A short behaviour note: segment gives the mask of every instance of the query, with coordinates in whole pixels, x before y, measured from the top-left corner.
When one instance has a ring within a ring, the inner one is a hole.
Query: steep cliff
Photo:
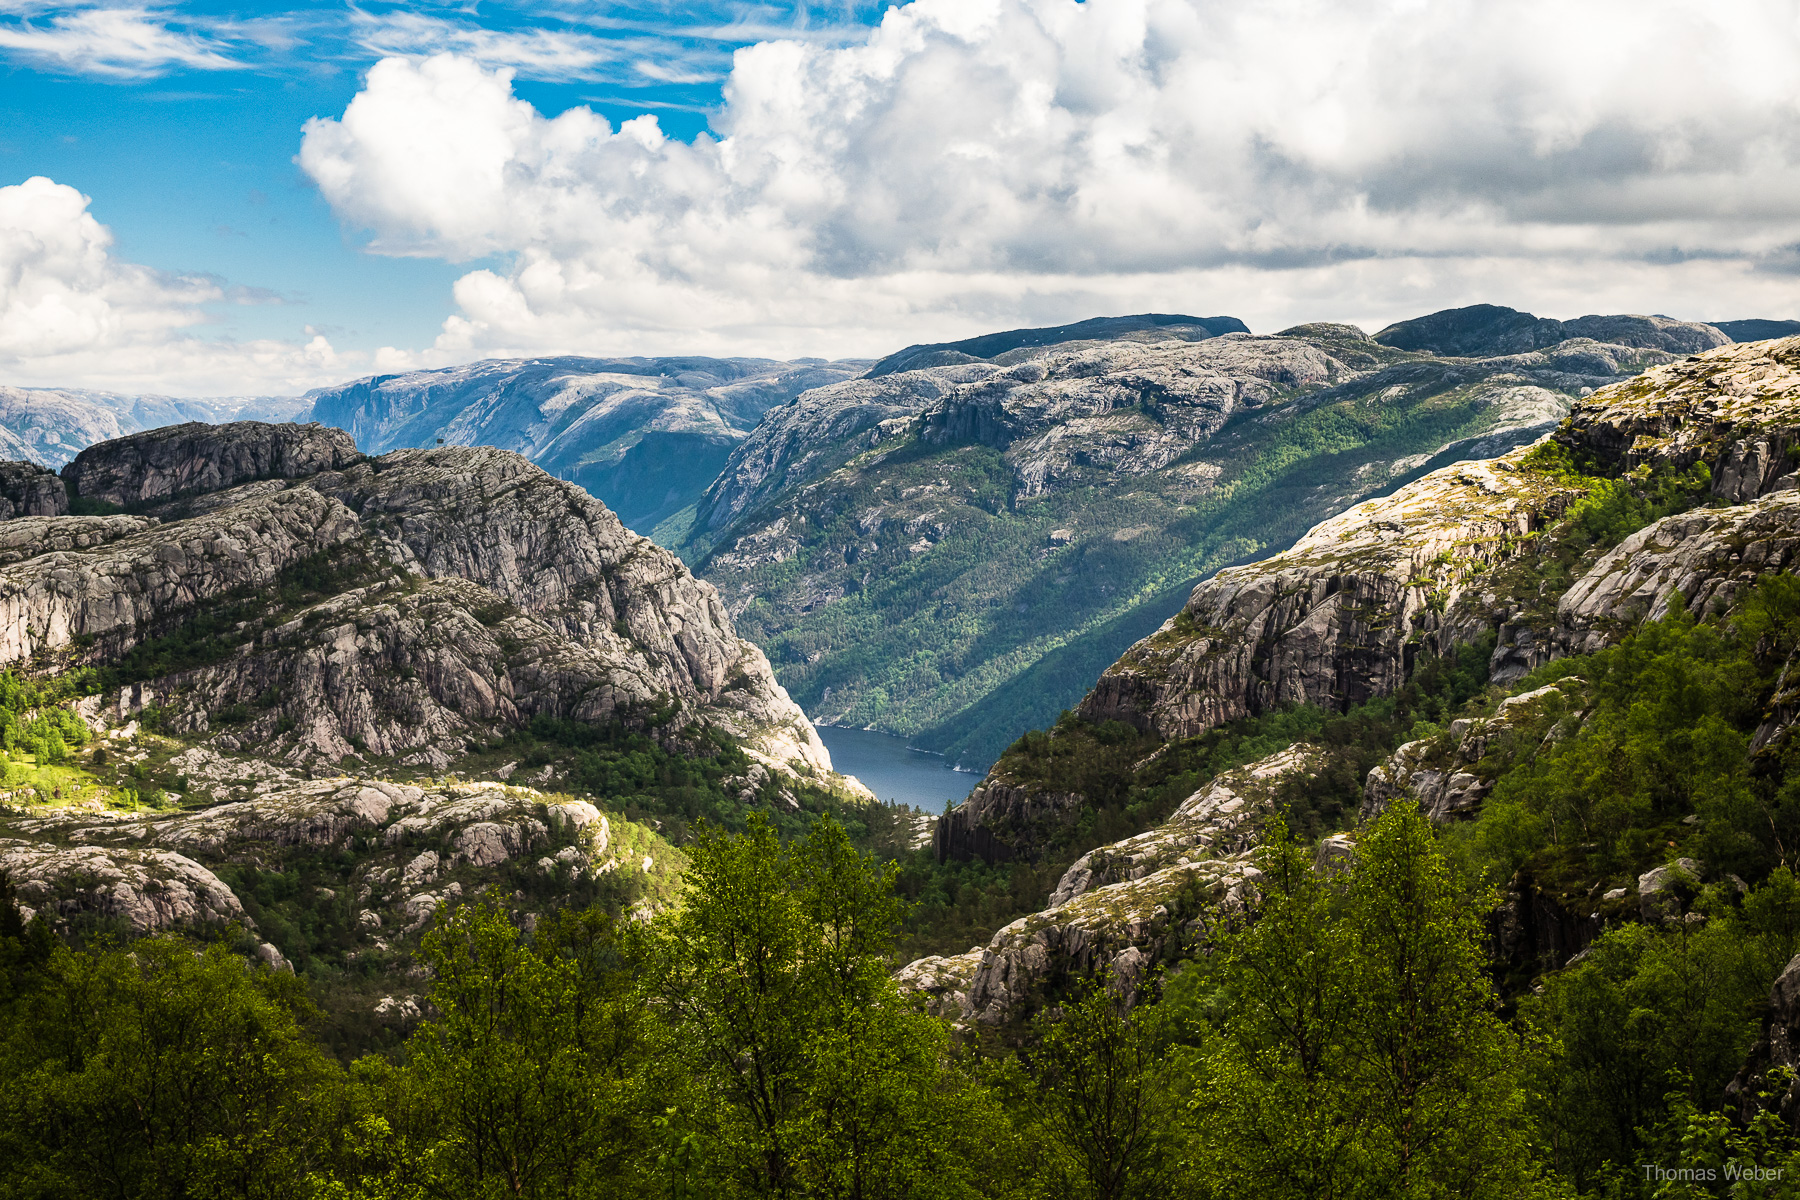
[[[1183,610],[1106,672],[1080,709],[1092,719],[1121,719],[1176,738],[1284,704],[1311,703],[1334,709],[1394,690],[1421,649],[1439,653],[1496,634],[1495,678],[1510,679],[1570,648],[1592,649],[1647,616],[1660,615],[1671,588],[1699,605],[1728,604],[1737,586],[1788,561],[1794,510],[1788,450],[1800,413],[1800,339],[1769,343],[1724,346],[1601,390],[1580,402],[1553,438],[1576,461],[1643,480],[1706,466],[1714,507],[1672,515],[1632,535],[1601,558],[1585,557],[1563,587],[1540,569],[1550,526],[1592,486],[1551,457],[1521,450],[1492,461],[1447,468],[1320,524],[1290,550],[1258,563],[1224,571],[1196,588]]]
[[[628,531],[602,504],[508,452],[490,449],[402,451],[365,462],[342,432],[318,426],[180,426],[93,447],[70,465],[68,478],[79,491],[148,509],[144,517],[40,518],[0,572],[0,661],[42,669],[55,662],[96,666],[112,684],[149,685],[168,730],[298,761],[334,763],[349,756],[439,769],[538,716],[649,730],[671,746],[692,747],[712,729],[776,768],[826,776],[830,760],[808,721],[777,684],[760,650],[736,637],[719,599],[672,555]]]
[[[863,378],[813,390],[768,413],[702,500],[684,550],[718,586],[744,632],[766,648],[807,708],[828,721],[887,729],[971,762],[991,761],[1014,736],[1075,703],[1105,666],[1162,620],[1201,576],[1298,538],[1316,521],[1444,462],[1503,453],[1551,428],[1578,396],[1675,357],[1659,343],[1713,345],[1725,339],[1705,327],[1619,318],[1633,345],[1570,336],[1545,347],[1481,358],[1453,358],[1383,345],[1350,326],[1305,325],[1270,338],[1151,325],[1058,343],[1029,339],[980,358],[991,346],[916,348]]]
[[[68,512],[67,490],[56,474],[31,462],[0,462],[0,521],[23,516],[58,516]]]

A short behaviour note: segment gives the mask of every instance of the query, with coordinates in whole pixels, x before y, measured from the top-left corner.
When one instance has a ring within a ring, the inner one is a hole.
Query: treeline
[[[425,1018],[395,1054],[339,1063],[315,1043],[304,983],[228,952],[171,937],[76,949],[0,904],[0,1195],[37,1198],[810,1197],[856,1198],[1481,1197],[1788,1194],[1645,1183],[1640,1163],[1734,1179],[1750,1169],[1800,1180],[1800,1143],[1776,1117],[1740,1126],[1689,1087],[1742,1056],[1740,993],[1696,1009],[1682,979],[1765,979],[1800,930],[1800,889],[1784,872],[1691,935],[1683,928],[1622,930],[1509,1020],[1488,976],[1483,915],[1494,898],[1455,866],[1415,807],[1397,804],[1363,832],[1353,862],[1328,870],[1278,825],[1260,856],[1264,893],[1257,919],[1221,931],[1212,953],[1151,978],[1094,980],[1015,1038],[955,1029],[903,997],[888,975],[900,911],[892,868],[860,854],[829,819],[788,844],[760,819],[740,835],[705,833],[693,844],[688,903],[647,923],[621,922],[601,908],[560,910],[523,930],[493,898],[441,913],[421,953],[431,972]],[[1614,1107],[1609,1065],[1636,1065],[1634,1107]]]

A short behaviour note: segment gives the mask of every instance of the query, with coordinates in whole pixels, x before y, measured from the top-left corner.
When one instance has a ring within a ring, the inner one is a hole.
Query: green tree
[[[1262,858],[1266,899],[1258,918],[1230,941],[1225,977],[1232,1000],[1194,1108],[1200,1123],[1205,1171],[1218,1192],[1292,1197],[1511,1197],[1530,1194],[1537,1185],[1526,1131],[1517,1039],[1496,1016],[1482,948],[1484,903],[1476,902],[1450,871],[1430,826],[1413,804],[1395,804],[1362,834],[1347,876],[1320,878],[1297,846],[1278,828]]]
[[[632,987],[632,971],[609,919],[597,909],[548,917],[529,943],[503,909],[492,901],[458,908],[424,937],[422,952],[435,977],[429,999],[435,1013],[407,1042],[407,1068],[387,1081],[387,1092],[418,1165],[418,1183],[427,1195],[451,1197],[595,1197],[633,1193],[648,1137],[649,1106],[644,1069],[649,1053],[642,1006]]]
[[[303,1034],[298,1021],[308,1010],[294,977],[253,966],[216,944],[201,951],[177,937],[141,938],[127,951],[54,948],[12,1008],[0,1052],[0,1192],[40,1197],[285,1197],[297,1194],[323,1148],[313,1095],[336,1070]]]
[[[993,1151],[1001,1124],[978,1088],[952,1066],[943,1025],[906,1007],[889,977],[886,957],[901,912],[892,890],[893,870],[857,853],[838,824],[824,819],[799,843],[784,847],[768,820],[754,814],[740,837],[705,831],[692,846],[687,902],[659,921],[647,960],[653,968],[649,985],[668,1024],[669,1045],[696,1086],[697,1096],[669,1127],[696,1136],[703,1150],[697,1178],[675,1181],[709,1195],[842,1197],[846,1200],[987,1194],[999,1181],[983,1178],[982,1143]]]
[[[1050,1174],[1058,1195],[1108,1200],[1164,1196],[1179,1157],[1178,1111],[1165,1058],[1159,1056],[1150,1010],[1132,1011],[1123,988],[1116,987],[1109,972],[1091,980],[1081,996],[1053,1016],[1038,1019],[1039,1044],[1029,1056],[1035,1069],[1031,1098],[1037,1125],[1055,1147]]]

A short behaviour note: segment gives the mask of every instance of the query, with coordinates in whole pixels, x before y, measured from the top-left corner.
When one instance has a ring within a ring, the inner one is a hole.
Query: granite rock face
[[[992,361],[1021,350],[1079,342],[1124,340],[1143,341],[1197,341],[1232,333],[1250,333],[1240,320],[1227,316],[1203,318],[1180,314],[1140,314],[1122,317],[1095,318],[1061,326],[1020,329],[987,334],[955,342],[911,345],[878,361],[867,372],[871,378],[903,371],[986,360]]]
[[[440,768],[463,753],[466,740],[484,741],[539,714],[589,721],[639,723],[650,710],[674,709],[661,734],[684,746],[706,726],[730,734],[773,769],[827,774],[830,759],[805,716],[780,687],[759,649],[737,637],[716,594],[669,553],[629,531],[599,502],[508,452],[488,449],[406,450],[364,462],[340,432],[310,427],[184,426],[178,436],[127,438],[125,447],[95,446],[70,471],[83,479],[107,478],[113,495],[163,499],[146,516],[31,518],[1,525],[0,594],[0,663],[60,655],[102,664],[222,603],[241,620],[215,634],[206,661],[151,681],[172,731],[231,739],[298,762],[334,762],[354,752]],[[300,479],[265,478],[194,496],[195,481],[243,478],[320,463],[338,464]]]
[[[1397,689],[1421,647],[1442,652],[1484,634],[1484,625],[1465,626],[1454,619],[1457,601],[1509,555],[1517,541],[1540,528],[1579,492],[1527,467],[1522,450],[1502,458],[1441,469],[1385,498],[1365,502],[1315,527],[1293,548],[1264,562],[1220,572],[1196,588],[1183,610],[1105,673],[1078,710],[1091,720],[1120,719],[1168,738],[1185,737],[1287,704],[1313,704],[1335,710]]]
[[[78,496],[133,507],[190,492],[212,492],[259,479],[295,479],[347,466],[361,457],[349,433],[317,424],[300,425],[244,421],[218,425],[192,423],[156,429],[104,442],[82,451],[61,473]]]
[[[1225,772],[1183,802],[1165,823],[1149,831],[1082,855],[1063,875],[1049,900],[1053,909],[1094,890],[1147,877],[1169,866],[1204,857],[1233,858],[1254,849],[1263,819],[1272,811],[1275,788],[1287,777],[1316,769],[1323,756],[1309,746],[1297,745],[1249,765]]]
[[[311,555],[355,538],[359,532],[356,515],[338,502],[304,487],[225,508],[185,522],[142,524],[126,536],[81,549],[55,550],[19,560],[0,570],[0,662],[17,662],[69,646],[78,639],[95,639],[95,658],[129,649],[160,622],[237,590],[267,588],[284,569]],[[53,518],[44,528],[46,549],[96,531],[93,518]]]
[[[1704,461],[1711,470],[1713,495],[1738,504],[1800,483],[1791,452],[1800,441],[1800,337],[1768,342],[1734,344],[1680,361],[1652,368],[1634,380],[1603,390],[1576,408],[1558,435],[1558,440],[1619,469],[1651,464],[1682,468]]]
[[[1255,900],[1257,830],[1272,811],[1280,781],[1315,766],[1316,752],[1297,746],[1221,775],[1183,802],[1163,826],[1086,854],[1065,872],[1044,911],[1020,919],[999,930],[987,945],[956,956],[934,956],[911,963],[895,976],[901,987],[920,996],[928,1010],[966,1024],[999,1027],[1014,1023],[1058,995],[1071,982],[1109,968],[1122,987],[1134,989],[1150,966],[1206,940],[1214,928],[1245,913]]]
[[[1628,470],[1655,463],[1679,470],[1704,461],[1712,471],[1713,493],[1741,507],[1689,511],[1640,531],[1586,571],[1556,603],[1554,628],[1528,629],[1487,584],[1526,539],[1558,517],[1581,491],[1557,477],[1533,471],[1525,452],[1437,471],[1383,499],[1367,502],[1317,526],[1289,551],[1251,566],[1229,569],[1197,587],[1183,611],[1110,668],[1081,707],[1088,717],[1123,719],[1171,738],[1185,736],[1289,702],[1338,709],[1399,687],[1420,647],[1442,653],[1496,631],[1495,679],[1509,681],[1558,653],[1593,649],[1644,619],[1662,615],[1670,589],[1679,589],[1689,604],[1724,605],[1759,574],[1784,568],[1793,553],[1794,476],[1785,469],[1789,428],[1800,424],[1800,339],[1719,348],[1599,391],[1579,404],[1554,436],[1577,454]]]
[[[1090,721],[1122,720],[1169,740],[1190,737],[1241,718],[1300,703],[1338,711],[1401,687],[1420,653],[1445,654],[1493,636],[1490,678],[1506,684],[1559,655],[1592,652],[1667,611],[1673,594],[1695,611],[1726,611],[1762,575],[1789,569],[1800,546],[1800,476],[1786,468],[1800,422],[1800,338],[1750,345],[1726,344],[1584,398],[1553,436],[1577,462],[1645,476],[1656,470],[1685,471],[1699,462],[1709,469],[1713,501],[1640,529],[1606,554],[1595,550],[1575,564],[1575,581],[1560,594],[1547,590],[1533,544],[1584,492],[1577,477],[1561,473],[1529,449],[1440,470],[1317,525],[1289,550],[1258,563],[1221,571],[1195,588],[1182,610],[1108,668],[1078,709]],[[1492,730],[1467,729],[1449,743],[1409,744],[1369,777],[1365,810],[1373,813],[1397,794],[1414,796],[1440,821],[1473,812],[1489,787],[1476,767]],[[967,851],[980,854],[1024,798],[989,818],[978,805],[953,833]],[[1765,749],[1791,727],[1800,690],[1785,683],[1756,748]]]
[[[933,848],[939,862],[979,859],[990,863],[1016,860],[1035,861],[1055,836],[1078,822],[1086,802],[1079,792],[1049,792],[1021,786],[993,773],[962,803],[939,818],[933,830]]]
[[[1607,645],[1618,632],[1667,615],[1674,597],[1695,614],[1731,609],[1742,593],[1765,574],[1792,570],[1800,557],[1800,490],[1774,491],[1746,504],[1722,508],[1697,509],[1667,517],[1627,537],[1573,584],[1557,604],[1557,640],[1563,653],[1590,653]]]
[[[0,521],[29,516],[59,516],[68,513],[67,491],[60,478],[54,473],[32,462],[0,462]]]

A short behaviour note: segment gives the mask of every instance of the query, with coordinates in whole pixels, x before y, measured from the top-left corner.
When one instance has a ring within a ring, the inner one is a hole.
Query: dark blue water
[[[830,753],[835,770],[855,776],[884,802],[909,805],[934,814],[943,812],[946,800],[963,800],[980,779],[978,775],[950,770],[943,757],[909,749],[904,739],[877,732],[819,726],[817,731]]]

